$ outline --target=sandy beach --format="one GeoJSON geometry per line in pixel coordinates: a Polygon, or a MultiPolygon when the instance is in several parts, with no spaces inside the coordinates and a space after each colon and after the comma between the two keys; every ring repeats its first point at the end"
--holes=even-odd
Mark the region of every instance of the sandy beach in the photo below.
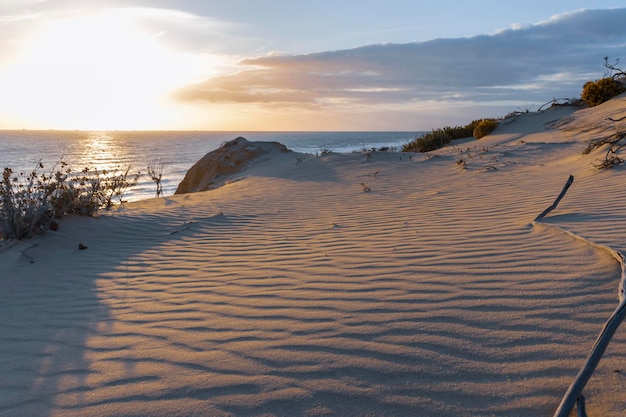
{"type": "MultiPolygon", "coordinates": [[[[558,107],[502,121],[494,133],[477,141],[469,140],[426,154],[383,152],[317,155],[278,153],[265,154],[218,189],[130,203],[92,218],[74,217],[60,222],[60,229],[32,240],[0,243],[0,416],[513,416],[524,417],[551,416],[585,359],[603,325],[618,303],[619,263],[600,244],[626,253],[626,193],[623,165],[600,171],[593,166],[606,154],[606,146],[583,155],[589,141],[607,137],[626,126],[612,120],[626,116],[625,94],[595,108],[558,107]],[[571,173],[576,180],[556,210],[535,225],[532,220],[553,202],[571,173]]],[[[585,390],[589,416],[623,416],[626,412],[626,330],[619,329],[585,390]]]]}

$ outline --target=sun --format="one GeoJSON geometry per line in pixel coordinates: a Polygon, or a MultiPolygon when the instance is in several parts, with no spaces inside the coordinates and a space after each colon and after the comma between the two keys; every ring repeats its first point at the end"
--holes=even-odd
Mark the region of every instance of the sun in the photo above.
{"type": "Polygon", "coordinates": [[[165,47],[159,43],[159,34],[148,33],[137,24],[132,13],[122,10],[110,10],[94,14],[56,19],[44,24],[21,45],[21,53],[10,67],[0,70],[1,111],[19,120],[37,120],[38,128],[87,129],[160,129],[175,121],[177,116],[174,103],[167,99],[169,92],[198,78],[200,69],[205,72],[210,71],[211,63],[206,59],[198,66],[197,58],[165,47]]]}

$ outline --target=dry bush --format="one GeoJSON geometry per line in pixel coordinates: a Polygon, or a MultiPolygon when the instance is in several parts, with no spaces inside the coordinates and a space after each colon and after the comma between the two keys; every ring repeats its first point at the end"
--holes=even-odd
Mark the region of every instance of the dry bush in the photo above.
{"type": "Polygon", "coordinates": [[[609,145],[607,152],[605,154],[603,159],[593,165],[598,169],[602,170],[610,168],[623,163],[624,159],[619,156],[620,150],[626,146],[623,140],[626,139],[626,132],[619,131],[605,139],[593,141],[588,144],[587,148],[583,150],[583,155],[589,154],[594,150],[604,145],[609,145]]]}
{"type": "Polygon", "coordinates": [[[152,180],[156,185],[156,195],[158,199],[163,192],[162,181],[162,176],[164,164],[161,160],[152,160],[147,167],[148,173],[152,180]]]}
{"type": "Polygon", "coordinates": [[[126,191],[137,183],[140,173],[130,174],[130,165],[126,170],[113,172],[85,169],[75,174],[63,161],[54,167],[49,175],[40,172],[44,167],[40,161],[34,170],[29,173],[22,172],[16,173],[10,168],[5,168],[0,183],[0,238],[5,239],[22,239],[29,238],[48,229],[55,218],[61,218],[70,213],[90,216],[102,208],[111,208],[116,202],[123,203],[126,191]]]}

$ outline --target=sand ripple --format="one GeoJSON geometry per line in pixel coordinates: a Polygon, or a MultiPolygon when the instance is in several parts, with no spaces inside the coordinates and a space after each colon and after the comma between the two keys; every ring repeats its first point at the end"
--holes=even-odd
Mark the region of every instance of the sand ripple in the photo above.
{"type": "MultiPolygon", "coordinates": [[[[11,257],[0,298],[0,392],[0,415],[63,416],[246,416],[251,415],[302,416],[544,416],[551,415],[616,302],[615,292],[620,268],[609,255],[553,229],[531,227],[530,221],[553,200],[566,176],[567,167],[553,169],[554,181],[539,168],[503,164],[497,172],[458,169],[452,156],[426,161],[397,161],[396,155],[375,154],[368,163],[361,154],[307,160],[293,169],[306,170],[309,162],[325,169],[312,180],[255,175],[211,192],[131,205],[116,214],[64,222],[61,235],[50,233],[35,243],[19,244],[28,256],[11,257]],[[90,246],[85,252],[76,250],[76,238],[90,246]],[[361,192],[365,180],[373,191],[361,192]],[[382,163],[383,169],[375,178],[371,175],[382,163]]],[[[593,177],[582,176],[551,221],[622,249],[625,243],[611,230],[626,230],[620,207],[607,207],[606,191],[595,190],[593,177]]],[[[617,369],[626,355],[624,336],[618,335],[590,385],[589,409],[599,405],[606,415],[618,415],[606,398],[623,383],[617,369]]],[[[623,201],[621,185],[607,177],[607,189],[623,201]]]]}

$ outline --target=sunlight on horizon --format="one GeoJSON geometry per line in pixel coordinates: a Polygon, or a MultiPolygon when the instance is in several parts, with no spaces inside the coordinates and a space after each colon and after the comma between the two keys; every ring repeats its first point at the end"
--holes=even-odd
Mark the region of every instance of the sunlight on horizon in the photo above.
{"type": "Polygon", "coordinates": [[[224,64],[216,56],[185,53],[164,48],[158,40],[164,33],[149,34],[143,31],[133,21],[132,14],[124,14],[124,10],[114,10],[97,14],[49,21],[20,45],[20,54],[11,66],[0,68],[0,86],[5,104],[0,104],[0,127],[16,128],[109,130],[120,129],[161,129],[187,125],[189,114],[197,118],[186,106],[168,97],[173,90],[206,77],[219,66],[224,64]]]}

